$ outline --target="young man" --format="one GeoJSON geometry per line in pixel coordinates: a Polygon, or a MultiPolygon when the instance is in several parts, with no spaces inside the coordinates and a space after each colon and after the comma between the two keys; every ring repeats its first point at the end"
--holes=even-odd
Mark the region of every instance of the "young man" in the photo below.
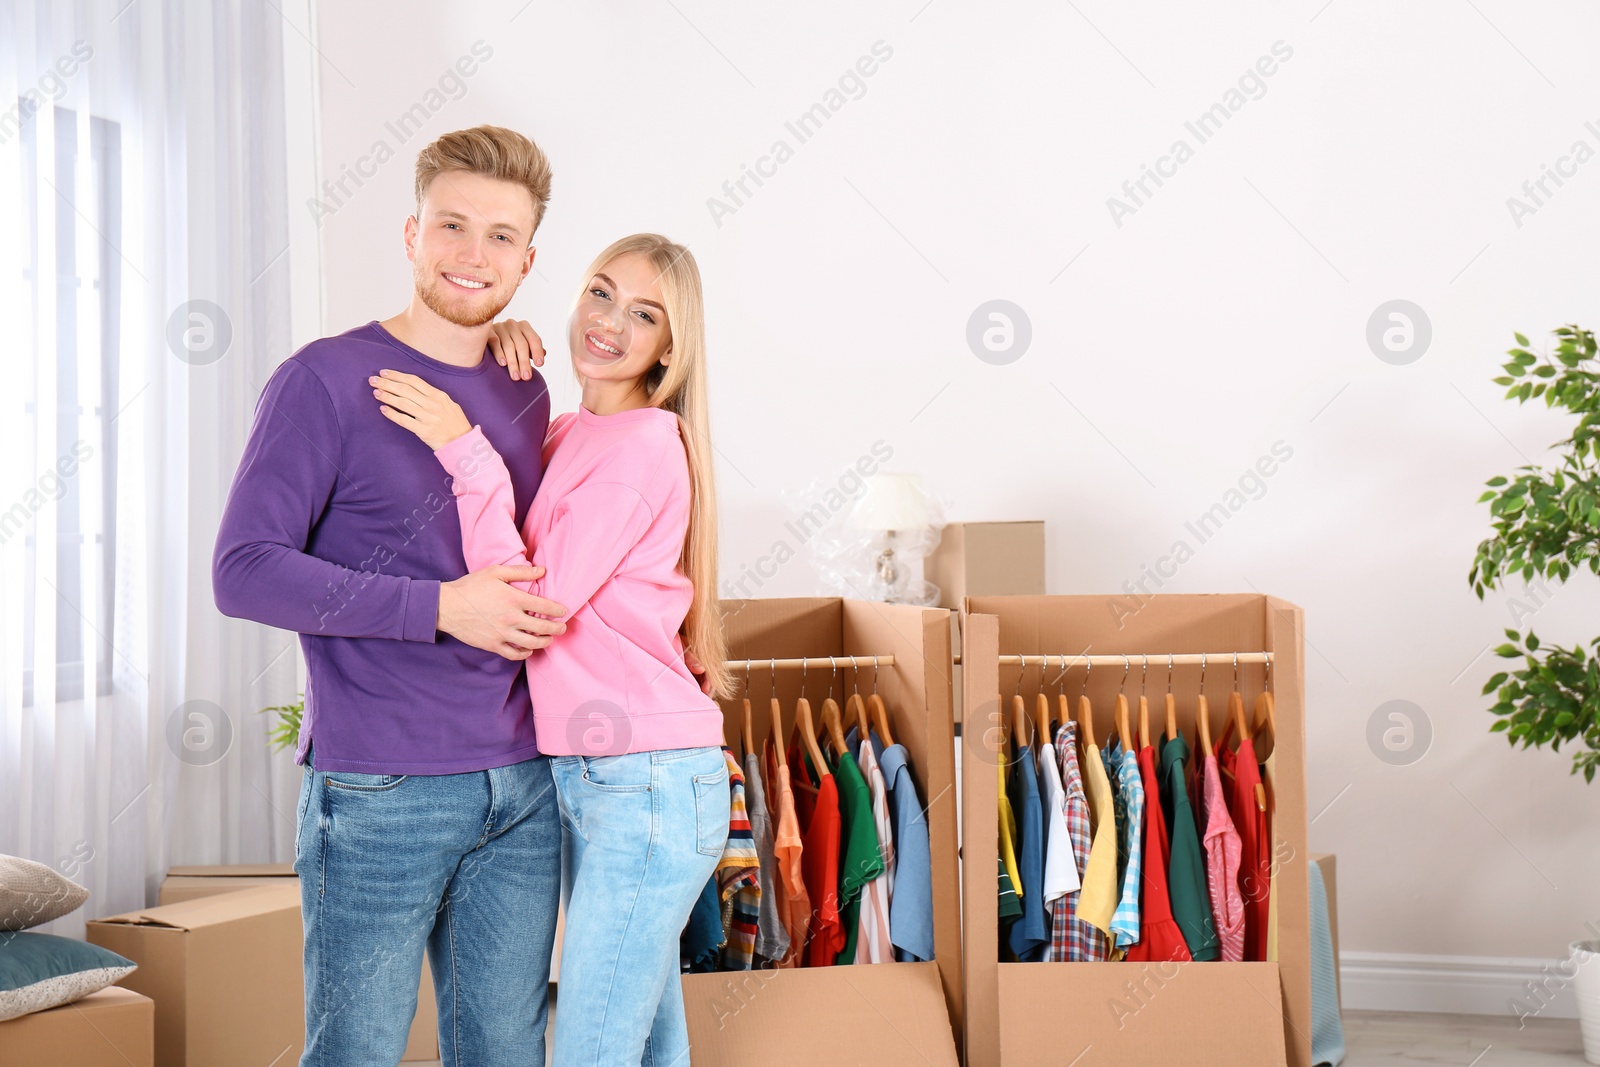
{"type": "Polygon", "coordinates": [[[550,166],[537,145],[508,129],[484,126],[445,135],[421,152],[416,165],[417,214],[405,222],[405,248],[413,265],[414,293],[402,313],[305,346],[278,368],[265,388],[219,530],[213,572],[215,600],[223,613],[299,632],[308,668],[305,718],[296,759],[306,767],[298,809],[295,868],[300,877],[305,935],[306,1045],[301,1067],[397,1065],[407,1039],[425,945],[438,997],[442,1063],[488,1067],[544,1063],[547,985],[560,879],[560,830],[549,762],[538,754],[523,659],[564,631],[562,606],[506,584],[539,577],[537,568],[499,567],[466,575],[450,477],[416,436],[386,421],[366,380],[385,367],[401,367],[450,392],[504,458],[512,476],[519,527],[541,479],[540,447],[549,421],[549,396],[538,373],[510,376],[484,353],[492,324],[534,264],[533,238],[549,196],[550,166]]]}

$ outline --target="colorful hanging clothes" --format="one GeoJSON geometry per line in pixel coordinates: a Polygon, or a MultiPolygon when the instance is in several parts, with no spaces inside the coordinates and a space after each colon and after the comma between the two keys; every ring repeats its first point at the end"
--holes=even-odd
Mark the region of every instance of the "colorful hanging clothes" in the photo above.
{"type": "Polygon", "coordinates": [[[1245,909],[1244,956],[1245,961],[1265,961],[1271,874],[1271,846],[1266,827],[1266,816],[1256,798],[1256,786],[1262,783],[1252,740],[1248,737],[1242,738],[1236,751],[1229,751],[1226,744],[1234,729],[1231,721],[1218,745],[1218,757],[1224,769],[1231,772],[1232,782],[1228,797],[1229,809],[1240,837],[1242,855],[1239,884],[1245,909]]]}
{"type": "MultiPolygon", "coordinates": [[[[1073,862],[1081,880],[1086,877],[1091,838],[1091,820],[1077,755],[1077,722],[1067,721],[1057,729],[1054,751],[1060,767],[1059,773],[1065,798],[1066,823],[1073,862]]],[[[1104,960],[1106,953],[1105,934],[1077,915],[1082,890],[1081,885],[1051,903],[1051,945],[1046,960],[1057,962],[1087,962],[1104,960]]],[[[1047,848],[1055,848],[1053,837],[1047,848]]]]}
{"type": "Polygon", "coordinates": [[[934,944],[930,841],[926,810],[922,806],[908,762],[910,756],[903,745],[895,744],[883,749],[880,765],[889,795],[895,862],[890,908],[890,933],[898,961],[905,962],[934,959],[934,944]]]}
{"type": "Polygon", "coordinates": [[[1038,786],[1036,766],[1030,746],[1024,745],[1017,749],[1010,776],[1011,805],[1019,821],[1020,834],[1017,861],[1023,880],[1021,899],[1023,914],[1021,919],[1011,927],[1009,939],[1013,953],[1020,962],[1039,962],[1050,941],[1050,929],[1043,897],[1044,838],[1043,809],[1038,786]]]}
{"type": "Polygon", "coordinates": [[[686,973],[708,973],[716,970],[725,936],[720,918],[719,899],[715,875],[713,874],[696,900],[685,928],[680,937],[680,958],[681,970],[686,973]]]}
{"type": "Polygon", "coordinates": [[[1245,909],[1239,886],[1239,873],[1242,860],[1242,843],[1229,811],[1220,778],[1218,761],[1213,752],[1201,753],[1202,764],[1197,778],[1202,784],[1202,810],[1205,829],[1203,839],[1207,869],[1207,881],[1213,921],[1219,939],[1219,958],[1224,962],[1241,962],[1244,958],[1245,909]]]}
{"type": "Polygon", "coordinates": [[[759,961],[776,962],[788,955],[790,940],[779,913],[779,883],[781,877],[777,869],[773,820],[760,766],[761,760],[756,752],[747,752],[744,759],[746,805],[759,863],[760,905],[755,946],[755,953],[759,961]]]}
{"type": "Polygon", "coordinates": [[[1081,872],[1072,845],[1067,813],[1067,799],[1054,744],[1047,740],[1039,749],[1040,788],[1043,800],[1045,831],[1045,857],[1043,881],[1044,904],[1048,911],[1052,909],[1055,902],[1067,894],[1081,887],[1081,872]]]}
{"type": "Polygon", "coordinates": [[[1126,959],[1133,961],[1186,962],[1193,958],[1172,914],[1167,882],[1169,846],[1168,833],[1162,808],[1153,746],[1146,745],[1139,751],[1137,762],[1146,799],[1143,847],[1141,912],[1142,924],[1139,942],[1128,950],[1126,959]]]}
{"type": "Polygon", "coordinates": [[[745,779],[738,760],[729,749],[724,748],[730,791],[730,817],[727,841],[714,873],[718,885],[725,942],[722,963],[722,970],[750,970],[753,965],[761,902],[759,859],[745,799],[745,779]]]}
{"type": "Polygon", "coordinates": [[[999,819],[999,835],[1000,854],[1009,879],[1020,898],[1023,891],[1023,883],[1017,863],[1016,852],[1017,824],[1015,814],[1009,795],[1004,763],[997,766],[999,819]]]}
{"type": "Polygon", "coordinates": [[[1207,887],[1205,859],[1187,786],[1186,762],[1188,757],[1187,743],[1181,735],[1165,742],[1162,746],[1160,764],[1160,796],[1170,835],[1170,853],[1168,867],[1168,886],[1172,912],[1193,959],[1200,961],[1218,960],[1220,950],[1207,887]]]}
{"type": "Polygon", "coordinates": [[[1118,903],[1118,849],[1114,796],[1101,750],[1091,743],[1084,746],[1082,771],[1093,830],[1076,913],[1078,918],[1094,927],[1108,941],[1105,947],[1108,957],[1112,947],[1110,943],[1111,925],[1118,903]]]}
{"type": "Polygon", "coordinates": [[[802,864],[805,889],[810,903],[804,961],[806,966],[832,966],[846,941],[839,911],[839,876],[841,825],[838,791],[834,776],[830,774],[814,784],[802,777],[794,790],[798,806],[811,808],[810,822],[804,822],[802,864]],[[800,804],[802,796],[808,803],[800,804]]]}
{"type": "Polygon", "coordinates": [[[778,966],[787,968],[799,966],[805,949],[811,906],[804,879],[803,842],[788,766],[777,760],[775,745],[768,741],[765,750],[768,778],[775,801],[777,816],[774,844],[778,916],[787,937],[788,949],[778,966]]]}
{"type": "Polygon", "coordinates": [[[1114,769],[1116,778],[1115,809],[1119,851],[1120,895],[1111,926],[1114,937],[1114,958],[1122,958],[1129,947],[1137,943],[1141,934],[1140,899],[1142,860],[1142,832],[1145,803],[1144,793],[1135,756],[1121,747],[1120,741],[1114,740],[1106,751],[1108,775],[1114,769]]]}
{"type": "Polygon", "coordinates": [[[874,824],[870,791],[853,755],[847,750],[833,762],[833,775],[837,783],[840,809],[841,829],[838,891],[840,920],[845,939],[835,961],[839,964],[856,963],[863,888],[883,872],[883,861],[874,824]]]}
{"type": "Polygon", "coordinates": [[[895,886],[894,882],[896,855],[886,782],[877,757],[874,745],[870,739],[859,744],[858,761],[871,797],[871,809],[883,865],[882,873],[863,887],[860,914],[860,926],[855,959],[856,963],[885,963],[895,961],[891,935],[891,909],[895,886]]]}

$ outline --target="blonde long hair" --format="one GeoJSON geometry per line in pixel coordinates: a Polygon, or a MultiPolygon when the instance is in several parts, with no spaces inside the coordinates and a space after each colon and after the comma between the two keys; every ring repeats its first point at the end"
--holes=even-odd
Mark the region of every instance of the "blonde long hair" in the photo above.
{"type": "Polygon", "coordinates": [[[680,564],[693,587],[693,598],[682,629],[685,646],[702,661],[713,697],[727,698],[734,688],[724,666],[727,650],[717,595],[718,559],[718,525],[707,395],[703,295],[698,265],[687,248],[657,234],[640,232],[615,241],[595,258],[582,279],[579,300],[594,275],[619,256],[633,254],[645,257],[656,270],[665,307],[673,358],[668,366],[655,365],[643,378],[650,405],[676,413],[688,461],[691,495],[689,522],[680,564]]]}

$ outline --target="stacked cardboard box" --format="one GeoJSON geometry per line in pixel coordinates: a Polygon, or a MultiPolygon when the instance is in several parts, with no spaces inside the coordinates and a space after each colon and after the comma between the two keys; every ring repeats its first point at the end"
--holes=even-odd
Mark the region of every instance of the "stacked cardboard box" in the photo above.
{"type": "Polygon", "coordinates": [[[70,1004],[0,1023],[0,1061],[8,1065],[59,1065],[63,1067],[154,1067],[154,1005],[150,999],[126,988],[113,986],[70,1004]]]}

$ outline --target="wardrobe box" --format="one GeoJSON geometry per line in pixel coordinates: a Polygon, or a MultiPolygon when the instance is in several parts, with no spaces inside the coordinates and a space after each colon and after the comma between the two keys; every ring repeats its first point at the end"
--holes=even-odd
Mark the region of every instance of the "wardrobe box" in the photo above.
{"type": "Polygon", "coordinates": [[[281,879],[282,884],[259,886],[87,922],[86,939],[137,962],[139,968],[119,983],[155,1001],[155,1046],[157,1067],[249,1067],[295,1063],[303,1048],[304,1011],[299,887],[295,880],[281,879]]]}
{"type": "Polygon", "coordinates": [[[939,545],[924,561],[924,579],[940,588],[940,605],[958,609],[966,597],[984,595],[1037,595],[1045,593],[1045,538],[1043,521],[951,523],[942,528],[939,545]]]}
{"type": "MultiPolygon", "coordinates": [[[[774,673],[759,662],[772,658],[841,656],[833,692],[841,704],[858,679],[862,694],[873,692],[872,654],[895,656],[895,664],[879,669],[876,688],[888,707],[894,740],[907,748],[921,799],[928,812],[934,900],[935,961],[684,975],[682,985],[694,1062],[702,1067],[809,1066],[818,1063],[956,1065],[962,1024],[962,956],[948,622],[945,610],[828,598],[722,601],[730,659],[755,661],[748,678],[756,746],[769,736],[771,696],[780,698],[785,729],[791,731],[803,673],[796,668],[774,673]],[[848,669],[849,655],[857,655],[858,673],[848,669]]],[[[738,695],[725,703],[725,740],[739,754],[746,676],[742,668],[734,672],[738,695]]],[[[818,722],[832,671],[814,668],[806,671],[804,688],[818,722]]]]}
{"type": "MultiPolygon", "coordinates": [[[[966,966],[966,1067],[1039,1067],[1074,1062],[1109,1067],[1178,1063],[1310,1066],[1310,954],[1304,763],[1303,611],[1276,596],[1222,595],[970,597],[963,607],[963,683],[968,711],[963,726],[963,797],[966,966]],[[1106,737],[1119,687],[1136,713],[1143,653],[1150,656],[1146,688],[1153,717],[1164,716],[1166,669],[1158,653],[1271,652],[1276,731],[1273,876],[1278,882],[1279,961],[1237,963],[999,963],[996,870],[998,847],[997,761],[1019,668],[998,666],[998,655],[1128,655],[1132,670],[1094,668],[1087,683],[1099,737],[1106,737]]],[[[1225,658],[1209,662],[1204,683],[1215,737],[1219,737],[1233,682],[1232,666],[1225,658]]],[[[1200,667],[1176,667],[1173,685],[1180,729],[1192,737],[1200,667]]],[[[1249,710],[1262,687],[1263,668],[1258,664],[1239,667],[1249,710]]],[[[1074,710],[1086,674],[1075,666],[1064,682],[1074,710]]],[[[1020,688],[1029,701],[1040,685],[1040,667],[1029,665],[1020,688]]],[[[1045,674],[1046,691],[1055,703],[1059,668],[1045,674]]]]}
{"type": "MultiPolygon", "coordinates": [[[[260,886],[282,884],[285,878],[297,886],[298,881],[291,864],[239,864],[227,865],[178,866],[170,868],[160,887],[157,903],[164,905],[260,886]]],[[[436,1000],[427,957],[424,953],[421,970],[417,1006],[402,1061],[437,1060],[439,1056],[436,1000]]]]}
{"type": "Polygon", "coordinates": [[[154,1067],[154,1006],[150,998],[114,985],[75,1002],[0,1023],[0,1063],[22,1067],[37,1065],[58,1065],[62,1067],[154,1067]]]}

